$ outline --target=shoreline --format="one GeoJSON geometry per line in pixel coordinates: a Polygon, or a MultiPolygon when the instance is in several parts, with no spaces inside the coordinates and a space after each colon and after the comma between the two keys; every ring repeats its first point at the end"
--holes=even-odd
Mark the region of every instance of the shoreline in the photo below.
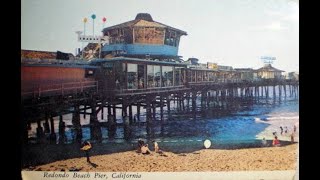
{"type": "Polygon", "coordinates": [[[180,172],[203,171],[245,171],[252,170],[256,171],[273,170],[295,170],[297,163],[298,143],[277,147],[266,147],[254,148],[232,149],[225,150],[219,149],[203,149],[191,152],[183,153],[164,152],[163,154],[159,154],[152,151],[152,153],[148,155],[137,153],[133,150],[95,155],[90,156],[91,163],[87,163],[84,152],[81,152],[78,157],[62,160],[52,162],[41,165],[31,166],[21,169],[27,171],[77,171],[84,172],[88,171],[115,172],[120,172],[124,171],[129,172],[180,172]]]}

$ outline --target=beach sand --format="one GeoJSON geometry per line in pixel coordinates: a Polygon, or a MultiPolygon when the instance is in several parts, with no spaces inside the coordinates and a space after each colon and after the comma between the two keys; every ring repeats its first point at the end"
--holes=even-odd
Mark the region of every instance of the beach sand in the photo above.
{"type": "Polygon", "coordinates": [[[224,150],[214,149],[204,149],[188,153],[181,153],[177,154],[170,152],[164,152],[162,155],[154,152],[148,155],[137,153],[134,150],[130,151],[100,155],[91,156],[90,159],[92,164],[86,162],[85,154],[83,152],[83,157],[57,161],[47,164],[26,168],[23,170],[48,171],[93,171],[98,172],[127,171],[134,172],[173,172],[196,171],[237,171],[260,170],[296,170],[297,154],[297,149],[298,143],[280,147],[251,148],[243,149],[224,150]]]}

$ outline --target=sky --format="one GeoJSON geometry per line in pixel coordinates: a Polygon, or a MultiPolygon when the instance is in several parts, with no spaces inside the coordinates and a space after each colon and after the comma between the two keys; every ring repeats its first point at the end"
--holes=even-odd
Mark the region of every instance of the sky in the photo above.
{"type": "Polygon", "coordinates": [[[94,35],[101,34],[102,27],[107,27],[133,20],[138,13],[149,13],[155,21],[186,31],[189,35],[181,37],[178,55],[185,60],[192,57],[198,58],[201,63],[211,62],[238,68],[259,68],[263,66],[262,56],[276,57],[272,65],[277,68],[288,72],[299,71],[299,0],[151,0],[53,0],[21,0],[21,49],[49,51],[61,51],[75,54],[75,50],[82,47],[82,43],[78,42],[76,31],[84,31],[83,18],[88,18],[85,28],[86,35],[93,35],[93,22],[90,15],[96,14],[94,25],[94,35]],[[106,23],[102,23],[103,16],[107,18],[106,23]]]}

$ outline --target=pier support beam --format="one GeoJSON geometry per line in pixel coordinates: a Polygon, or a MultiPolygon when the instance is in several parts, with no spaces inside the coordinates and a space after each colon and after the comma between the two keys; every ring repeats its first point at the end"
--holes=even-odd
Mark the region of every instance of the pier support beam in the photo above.
{"type": "Polygon", "coordinates": [[[91,139],[93,140],[97,140],[99,143],[102,139],[102,134],[100,124],[97,119],[97,113],[96,106],[96,102],[94,101],[91,106],[90,123],[90,131],[91,139]]]}
{"type": "Polygon", "coordinates": [[[171,96],[169,94],[166,98],[167,107],[168,119],[171,120],[171,116],[170,105],[170,100],[171,96]]]}
{"type": "Polygon", "coordinates": [[[125,98],[123,98],[122,103],[122,117],[127,116],[128,116],[127,111],[128,104],[127,103],[128,100],[125,98]]]}
{"type": "Polygon", "coordinates": [[[196,98],[197,92],[195,91],[193,92],[192,93],[192,110],[193,118],[195,121],[196,117],[196,98]]]}
{"type": "Polygon", "coordinates": [[[49,118],[47,111],[45,114],[45,122],[43,124],[44,129],[44,133],[50,133],[49,120],[48,122],[49,118]]]}
{"type": "Polygon", "coordinates": [[[269,97],[269,93],[268,86],[269,85],[265,86],[265,93],[267,99],[269,97]]]}
{"type": "Polygon", "coordinates": [[[190,109],[190,93],[187,92],[187,110],[189,113],[190,109]]]}
{"type": "Polygon", "coordinates": [[[282,90],[280,83],[278,87],[279,95],[279,103],[281,100],[282,96],[282,92],[281,88],[282,90]]]}
{"type": "Polygon", "coordinates": [[[41,123],[39,118],[37,121],[37,126],[36,130],[37,138],[38,142],[43,142],[44,136],[43,128],[41,127],[41,123]]]}
{"type": "Polygon", "coordinates": [[[133,118],[132,109],[132,105],[129,105],[129,120],[130,126],[133,122],[133,118]]]}
{"type": "Polygon", "coordinates": [[[50,134],[50,143],[55,144],[57,139],[54,127],[54,120],[52,114],[50,117],[50,118],[51,133],[50,134]]]}
{"type": "Polygon", "coordinates": [[[147,135],[149,136],[151,132],[152,121],[151,106],[151,97],[147,96],[146,97],[146,124],[147,122],[146,129],[147,135]]]}
{"type": "Polygon", "coordinates": [[[104,109],[105,101],[102,101],[101,106],[101,120],[105,119],[104,118],[104,109]]]}
{"type": "Polygon", "coordinates": [[[146,97],[146,116],[147,120],[146,118],[147,124],[150,124],[152,121],[151,106],[151,98],[150,97],[146,97]]]}
{"type": "Polygon", "coordinates": [[[110,102],[108,102],[107,111],[107,119],[109,122],[110,118],[109,120],[111,113],[112,115],[111,111],[112,113],[111,108],[110,102]]]}
{"type": "Polygon", "coordinates": [[[80,114],[79,105],[75,105],[74,108],[74,112],[72,118],[72,123],[74,127],[75,138],[76,142],[81,143],[82,137],[82,130],[80,122],[80,114]]]}
{"type": "Polygon", "coordinates": [[[63,117],[61,114],[59,117],[59,144],[64,144],[66,140],[65,129],[65,122],[63,121],[63,117]]]}
{"type": "Polygon", "coordinates": [[[137,121],[140,122],[140,101],[137,105],[137,121]]]}
{"type": "Polygon", "coordinates": [[[185,97],[184,92],[181,96],[182,110],[185,111],[185,97]]]}
{"type": "Polygon", "coordinates": [[[201,92],[201,96],[200,103],[201,101],[200,105],[201,103],[201,109],[204,109],[204,106],[205,102],[204,104],[205,99],[205,95],[203,94],[205,94],[202,90],[201,92]]]}
{"type": "Polygon", "coordinates": [[[156,120],[156,105],[155,101],[152,101],[152,119],[155,120],[156,120]]]}
{"type": "Polygon", "coordinates": [[[293,94],[292,89],[292,85],[290,84],[288,85],[289,89],[289,95],[291,98],[293,94]]]}
{"type": "Polygon", "coordinates": [[[85,104],[84,104],[84,112],[83,117],[85,120],[86,117],[87,112],[86,114],[87,105],[85,104]]]}
{"type": "Polygon", "coordinates": [[[163,101],[163,96],[160,96],[160,119],[162,124],[164,120],[163,113],[163,104],[164,106],[163,101]]]}
{"type": "Polygon", "coordinates": [[[129,140],[131,136],[131,134],[130,121],[128,116],[124,116],[123,121],[124,125],[123,123],[124,127],[123,125],[124,129],[124,138],[125,140],[129,140]]]}
{"type": "Polygon", "coordinates": [[[112,110],[113,112],[114,121],[116,121],[117,116],[116,115],[116,104],[114,102],[112,110]]]}
{"type": "Polygon", "coordinates": [[[116,129],[116,124],[114,115],[108,115],[108,136],[111,140],[112,139],[115,137],[116,129]]]}

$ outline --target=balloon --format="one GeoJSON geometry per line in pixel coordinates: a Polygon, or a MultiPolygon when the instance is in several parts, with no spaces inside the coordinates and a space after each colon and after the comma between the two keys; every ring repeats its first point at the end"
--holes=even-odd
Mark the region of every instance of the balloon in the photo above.
{"type": "Polygon", "coordinates": [[[94,19],[96,18],[96,15],[94,14],[92,14],[91,18],[94,19]]]}
{"type": "Polygon", "coordinates": [[[210,148],[211,144],[211,141],[207,139],[207,140],[204,141],[204,145],[206,149],[210,148]]]}
{"type": "Polygon", "coordinates": [[[102,21],[103,19],[103,22],[106,22],[106,17],[103,17],[102,21]]]}
{"type": "Polygon", "coordinates": [[[83,21],[85,24],[87,22],[87,18],[84,18],[83,21]]]}

